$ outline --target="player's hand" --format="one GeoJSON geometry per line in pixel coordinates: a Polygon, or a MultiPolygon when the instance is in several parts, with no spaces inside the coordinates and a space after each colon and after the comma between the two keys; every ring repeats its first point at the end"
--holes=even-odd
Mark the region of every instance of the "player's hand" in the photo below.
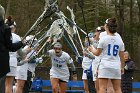
{"type": "Polygon", "coordinates": [[[27,62],[29,62],[29,58],[27,57],[25,57],[24,61],[27,62]]]}
{"type": "Polygon", "coordinates": [[[87,49],[90,51],[91,51],[96,48],[93,47],[93,45],[90,45],[87,49]]]}
{"type": "Polygon", "coordinates": [[[83,51],[83,55],[86,55],[88,53],[85,51],[83,51]]]}
{"type": "Polygon", "coordinates": [[[49,44],[52,40],[50,36],[47,40],[47,41],[49,44]]]}
{"type": "Polygon", "coordinates": [[[30,52],[32,51],[32,47],[28,46],[25,50],[29,53],[30,52]]]}

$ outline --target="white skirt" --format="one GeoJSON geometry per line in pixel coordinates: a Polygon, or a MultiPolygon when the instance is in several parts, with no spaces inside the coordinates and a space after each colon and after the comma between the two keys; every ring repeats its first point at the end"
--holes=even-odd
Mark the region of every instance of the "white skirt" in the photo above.
{"type": "Polygon", "coordinates": [[[83,80],[87,80],[87,75],[84,71],[83,69],[83,73],[82,78],[83,80]]]}
{"type": "Polygon", "coordinates": [[[6,74],[8,75],[5,76],[14,76],[15,77],[17,72],[17,68],[12,66],[10,66],[10,72],[6,74]]]}
{"type": "Polygon", "coordinates": [[[61,80],[64,81],[68,82],[69,81],[69,77],[70,75],[68,69],[62,69],[64,70],[60,69],[55,68],[57,69],[53,68],[51,68],[50,73],[50,78],[56,78],[61,80]]]}
{"type": "Polygon", "coordinates": [[[27,80],[27,75],[28,67],[28,63],[25,63],[25,64],[21,66],[17,66],[17,73],[15,79],[26,80],[27,80]]]}
{"type": "MultiPolygon", "coordinates": [[[[87,80],[87,73],[86,75],[85,70],[83,70],[82,78],[83,80],[87,80]]],[[[96,77],[93,75],[95,75],[93,71],[92,70],[93,80],[94,81],[96,81],[96,77]]]]}
{"type": "Polygon", "coordinates": [[[26,80],[27,80],[27,70],[26,72],[22,71],[17,71],[17,73],[15,79],[26,80]]]}
{"type": "Polygon", "coordinates": [[[97,69],[98,71],[99,62],[98,61],[94,61],[93,63],[92,61],[92,72],[94,79],[93,81],[96,81],[97,77],[97,69]]]}
{"type": "Polygon", "coordinates": [[[69,76],[64,77],[66,76],[61,77],[57,75],[53,74],[50,75],[50,80],[52,78],[56,78],[66,82],[70,81],[69,80],[69,76]]]}
{"type": "Polygon", "coordinates": [[[101,68],[103,69],[99,69],[98,72],[98,78],[102,78],[115,79],[121,79],[121,70],[120,69],[108,68],[101,68]]]}

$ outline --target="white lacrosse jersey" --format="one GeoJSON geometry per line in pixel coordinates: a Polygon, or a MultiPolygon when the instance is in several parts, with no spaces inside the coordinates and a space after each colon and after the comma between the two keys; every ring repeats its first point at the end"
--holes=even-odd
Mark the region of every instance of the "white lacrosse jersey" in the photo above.
{"type": "Polygon", "coordinates": [[[89,57],[84,56],[83,59],[82,63],[82,67],[85,71],[86,70],[90,69],[91,65],[92,65],[93,59],[87,58],[89,57]]]}
{"type": "Polygon", "coordinates": [[[124,51],[124,44],[120,38],[116,35],[113,36],[107,35],[104,37],[100,38],[98,46],[98,48],[101,48],[102,49],[101,58],[101,62],[99,68],[100,69],[104,68],[108,68],[121,69],[121,64],[119,54],[120,51],[124,51]]]}
{"type": "MultiPolygon", "coordinates": [[[[10,57],[10,61],[8,62],[10,62],[10,66],[16,67],[17,65],[17,59],[16,52],[9,52],[10,57]]],[[[12,33],[12,43],[17,43],[15,42],[21,41],[21,40],[20,36],[14,33],[12,33]]]]}
{"type": "MultiPolygon", "coordinates": [[[[92,67],[93,68],[94,68],[94,64],[93,67],[92,64],[93,63],[95,59],[92,59],[86,56],[83,56],[82,67],[85,71],[86,70],[90,69],[91,65],[92,67]]],[[[95,47],[97,47],[98,43],[95,39],[91,44],[95,47]]],[[[89,52],[89,53],[93,54],[90,52],[89,52]]]]}
{"type": "Polygon", "coordinates": [[[60,79],[63,78],[69,78],[70,74],[69,75],[69,70],[67,64],[73,63],[73,61],[71,57],[70,58],[69,54],[63,51],[62,50],[62,55],[59,57],[55,55],[55,51],[53,49],[48,51],[50,58],[51,56],[52,66],[50,70],[50,76],[55,76],[60,79]]]}
{"type": "MultiPolygon", "coordinates": [[[[105,32],[101,32],[99,36],[100,39],[104,37],[105,36],[107,36],[107,31],[103,31],[105,32]]],[[[119,39],[120,37],[121,42],[123,42],[122,38],[121,39],[120,33],[119,35],[117,32],[113,34],[116,35],[119,39]]],[[[124,44],[125,43],[123,43],[123,44],[124,44]]]]}
{"type": "MultiPolygon", "coordinates": [[[[107,36],[107,32],[105,31],[103,32],[101,32],[99,36],[99,38],[101,38],[105,36],[107,36]]],[[[117,33],[113,33],[118,37],[123,41],[120,35],[116,32],[117,33]]]]}

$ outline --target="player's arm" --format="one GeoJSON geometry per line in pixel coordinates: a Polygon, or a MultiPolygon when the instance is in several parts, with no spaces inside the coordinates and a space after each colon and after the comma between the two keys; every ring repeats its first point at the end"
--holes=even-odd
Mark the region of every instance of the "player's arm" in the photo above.
{"type": "Polygon", "coordinates": [[[23,64],[28,62],[29,60],[27,56],[25,59],[20,61],[21,62],[17,62],[17,66],[19,66],[23,65],[23,64]]]}
{"type": "Polygon", "coordinates": [[[88,51],[87,55],[86,56],[91,59],[95,59],[95,57],[92,52],[88,51]]]}
{"type": "Polygon", "coordinates": [[[96,56],[99,56],[101,54],[103,47],[104,41],[103,37],[101,40],[100,38],[97,49],[92,45],[89,46],[88,49],[90,51],[96,56]]]}
{"type": "Polygon", "coordinates": [[[88,50],[92,52],[95,56],[99,56],[101,54],[102,50],[103,49],[99,48],[96,49],[92,46],[94,45],[92,45],[88,47],[88,50]]]}
{"type": "Polygon", "coordinates": [[[47,40],[46,44],[44,48],[43,53],[44,54],[48,56],[49,56],[49,51],[51,47],[48,47],[48,46],[52,40],[52,38],[50,36],[47,40]]]}
{"type": "Polygon", "coordinates": [[[121,69],[123,75],[124,73],[124,64],[125,66],[124,57],[124,51],[120,51],[119,53],[121,64],[121,69]]]}
{"type": "Polygon", "coordinates": [[[68,54],[68,60],[67,61],[69,64],[71,68],[72,72],[72,76],[74,80],[77,80],[77,77],[76,68],[73,62],[73,60],[68,54]]]}
{"type": "Polygon", "coordinates": [[[71,65],[70,66],[72,71],[72,76],[73,80],[77,80],[77,77],[76,68],[73,62],[69,64],[71,65]]]}

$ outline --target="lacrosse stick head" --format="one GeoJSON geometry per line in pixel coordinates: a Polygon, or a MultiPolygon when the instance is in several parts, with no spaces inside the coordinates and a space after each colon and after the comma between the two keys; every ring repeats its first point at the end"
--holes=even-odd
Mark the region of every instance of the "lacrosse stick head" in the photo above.
{"type": "Polygon", "coordinates": [[[54,21],[51,26],[49,30],[48,30],[46,35],[49,36],[53,37],[54,41],[58,41],[56,40],[61,38],[61,36],[62,32],[63,34],[62,29],[60,26],[62,23],[63,25],[63,20],[59,19],[58,19],[54,21]]]}
{"type": "Polygon", "coordinates": [[[27,46],[28,44],[35,43],[37,40],[38,39],[34,37],[36,36],[30,35],[29,35],[25,38],[27,46]]]}
{"type": "Polygon", "coordinates": [[[57,0],[45,0],[45,4],[44,9],[46,9],[57,2],[57,0]]]}
{"type": "Polygon", "coordinates": [[[83,8],[84,4],[84,0],[77,0],[79,7],[83,8]]]}

